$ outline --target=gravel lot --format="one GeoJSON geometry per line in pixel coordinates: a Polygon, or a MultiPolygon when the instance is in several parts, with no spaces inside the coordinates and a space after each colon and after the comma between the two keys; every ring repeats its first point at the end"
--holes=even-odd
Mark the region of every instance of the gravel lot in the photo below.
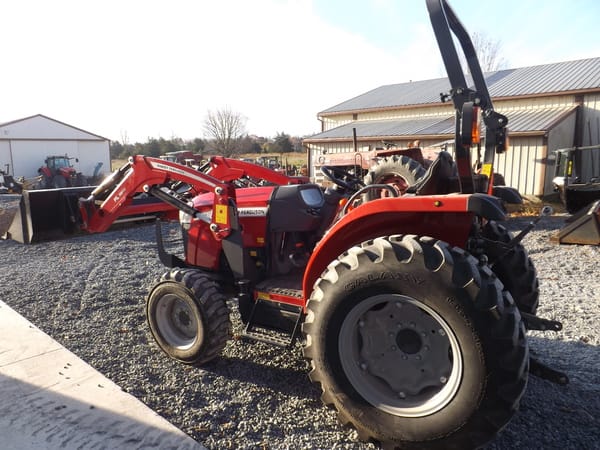
{"type": "MultiPolygon", "coordinates": [[[[291,351],[233,340],[228,344],[222,357],[205,369],[190,368],[170,360],[155,346],[145,323],[144,297],[150,284],[165,271],[156,257],[153,226],[144,226],[28,246],[11,241],[0,241],[1,299],[123,388],[210,449],[373,449],[372,445],[357,442],[355,433],[338,425],[334,412],[321,405],[318,391],[309,381],[299,345],[291,351]]],[[[600,448],[600,281],[598,265],[600,250],[597,246],[560,246],[550,242],[549,237],[563,225],[565,216],[554,216],[543,219],[524,242],[538,270],[541,294],[540,316],[563,321],[564,329],[558,333],[531,332],[530,346],[541,360],[569,375],[571,383],[563,387],[532,377],[518,413],[488,449],[585,449],[600,448]]],[[[517,217],[506,224],[512,231],[522,228],[529,220],[517,217]]]]}

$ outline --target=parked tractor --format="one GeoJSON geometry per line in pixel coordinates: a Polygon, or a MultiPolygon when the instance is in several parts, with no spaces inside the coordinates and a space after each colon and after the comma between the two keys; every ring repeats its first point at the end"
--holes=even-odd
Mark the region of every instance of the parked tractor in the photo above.
{"type": "Polygon", "coordinates": [[[38,173],[42,176],[41,183],[42,187],[46,189],[84,186],[88,183],[84,176],[73,167],[71,163],[71,159],[66,155],[62,155],[58,156],[47,156],[44,163],[45,165],[38,169],[38,173]]]}
{"type": "Polygon", "coordinates": [[[266,156],[261,156],[257,157],[255,163],[268,168],[275,171],[280,172],[286,172],[284,165],[279,156],[275,155],[270,155],[266,156]]]}
{"type": "Polygon", "coordinates": [[[165,160],[174,162],[191,167],[197,168],[201,166],[205,162],[206,162],[202,154],[195,154],[190,151],[177,151],[173,152],[168,152],[160,156],[160,158],[165,160]]]}
{"type": "Polygon", "coordinates": [[[508,119],[495,111],[469,35],[445,0],[427,0],[426,4],[452,89],[441,98],[452,102],[456,113],[455,155],[444,151],[402,195],[385,183],[374,183],[342,170],[324,170],[332,185],[327,188],[250,163],[213,156],[201,171],[156,158],[135,156],[79,202],[80,226],[90,232],[104,232],[141,191],[170,205],[165,217],[179,220],[184,245],[180,253],[168,253],[162,240],[161,224],[157,221],[157,244],[160,260],[169,268],[149,290],[146,300],[146,317],[155,342],[168,356],[184,364],[202,366],[217,358],[231,338],[231,307],[237,309],[245,326],[244,337],[294,349],[298,339],[310,366],[309,378],[320,388],[322,401],[336,410],[341,422],[355,427],[361,440],[377,442],[387,448],[436,449],[479,447],[493,438],[516,413],[530,373],[565,385],[567,377],[536,360],[528,351],[527,330],[559,330],[562,324],[536,316],[539,296],[537,272],[521,241],[534,222],[514,238],[500,222],[506,218],[503,199],[495,194],[492,178],[494,155],[505,151],[508,119]],[[485,148],[481,173],[475,179],[471,164],[471,148],[480,144],[480,119],[485,125],[485,148]],[[467,84],[452,36],[460,43],[474,84],[467,84]],[[368,196],[371,190],[388,190],[389,196],[368,196]]]}
{"type": "Polygon", "coordinates": [[[593,202],[600,199],[600,145],[583,147],[575,147],[556,150],[555,171],[553,181],[554,191],[558,193],[561,201],[569,213],[573,214],[588,206],[593,202]]]}
{"type": "Polygon", "coordinates": [[[8,173],[8,165],[6,171],[0,170],[0,194],[20,194],[23,190],[23,184],[20,182],[14,179],[14,177],[8,173]]]}

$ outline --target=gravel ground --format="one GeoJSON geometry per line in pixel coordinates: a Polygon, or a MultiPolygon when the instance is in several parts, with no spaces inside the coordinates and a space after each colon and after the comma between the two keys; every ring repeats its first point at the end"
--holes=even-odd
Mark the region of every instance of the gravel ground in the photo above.
{"type": "MultiPolygon", "coordinates": [[[[222,357],[205,369],[191,368],[168,359],[153,342],[145,322],[144,298],[148,288],[164,271],[156,256],[153,226],[144,226],[28,246],[11,241],[0,241],[1,294],[4,301],[51,336],[209,449],[373,449],[374,445],[357,442],[355,432],[338,425],[334,412],[321,405],[318,390],[309,381],[299,345],[291,351],[233,340],[228,344],[222,357]]],[[[563,321],[564,329],[558,333],[530,332],[530,346],[541,360],[569,375],[571,383],[564,388],[532,376],[519,412],[488,449],[585,449],[600,448],[600,281],[598,265],[600,248],[595,246],[560,246],[550,242],[549,237],[564,224],[564,216],[545,217],[524,242],[539,272],[541,296],[540,316],[563,321]]],[[[518,230],[525,226],[529,219],[517,218],[506,223],[510,230],[518,230]]]]}

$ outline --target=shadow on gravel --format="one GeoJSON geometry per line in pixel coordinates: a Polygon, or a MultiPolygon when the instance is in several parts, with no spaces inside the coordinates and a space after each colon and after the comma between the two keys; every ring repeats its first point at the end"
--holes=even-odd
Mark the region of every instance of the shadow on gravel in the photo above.
{"type": "Polygon", "coordinates": [[[521,402],[520,409],[502,433],[486,448],[490,450],[509,449],[597,449],[600,445],[600,347],[582,342],[564,341],[541,337],[531,336],[529,340],[532,354],[542,362],[555,369],[566,373],[571,381],[567,386],[561,386],[536,377],[530,376],[526,393],[521,402]]]}
{"type": "Polygon", "coordinates": [[[249,350],[245,356],[229,355],[223,355],[202,370],[224,378],[244,383],[249,383],[258,387],[263,387],[282,394],[318,399],[319,392],[317,388],[313,386],[308,377],[308,367],[300,357],[300,351],[295,348],[289,349],[270,348],[262,344],[235,343],[243,348],[247,346],[262,346],[260,350],[249,350]],[[278,364],[277,360],[286,360],[286,363],[278,364]],[[294,367],[284,367],[289,365],[291,359],[294,367]],[[275,358],[270,359],[277,354],[275,358]]]}

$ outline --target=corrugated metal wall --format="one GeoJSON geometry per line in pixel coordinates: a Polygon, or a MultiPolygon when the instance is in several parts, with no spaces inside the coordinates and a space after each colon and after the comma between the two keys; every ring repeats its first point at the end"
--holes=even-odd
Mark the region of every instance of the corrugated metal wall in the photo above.
{"type": "Polygon", "coordinates": [[[600,144],[600,94],[596,94],[592,95],[584,96],[583,109],[583,113],[582,115],[585,128],[583,139],[583,145],[593,145],[600,144]]]}
{"type": "Polygon", "coordinates": [[[323,123],[323,132],[328,130],[342,125],[353,121],[353,114],[346,114],[344,115],[338,115],[334,117],[325,117],[322,119],[323,123]]]}
{"type": "MultiPolygon", "coordinates": [[[[583,125],[584,127],[582,144],[585,146],[600,145],[600,94],[589,95],[584,98],[583,109],[583,125]]],[[[600,177],[600,150],[594,149],[595,150],[582,151],[581,158],[582,175],[581,177],[582,181],[588,181],[593,177],[600,177]]]]}
{"type": "Polygon", "coordinates": [[[554,127],[548,133],[547,145],[548,147],[547,166],[544,188],[544,195],[552,194],[553,190],[553,185],[552,181],[554,177],[556,157],[555,150],[563,148],[568,148],[573,146],[575,138],[576,114],[571,114],[570,116],[554,127]]]}
{"type": "Polygon", "coordinates": [[[385,111],[377,111],[361,113],[357,115],[357,120],[389,120],[436,116],[446,117],[454,115],[454,108],[450,105],[444,105],[442,106],[435,106],[424,108],[420,108],[385,111]]]}
{"type": "Polygon", "coordinates": [[[506,185],[516,188],[521,194],[532,195],[542,195],[545,172],[545,166],[542,162],[546,157],[546,150],[543,137],[538,136],[536,137],[531,137],[511,138],[509,149],[504,154],[496,155],[495,164],[495,171],[502,174],[505,179],[506,185]]]}

